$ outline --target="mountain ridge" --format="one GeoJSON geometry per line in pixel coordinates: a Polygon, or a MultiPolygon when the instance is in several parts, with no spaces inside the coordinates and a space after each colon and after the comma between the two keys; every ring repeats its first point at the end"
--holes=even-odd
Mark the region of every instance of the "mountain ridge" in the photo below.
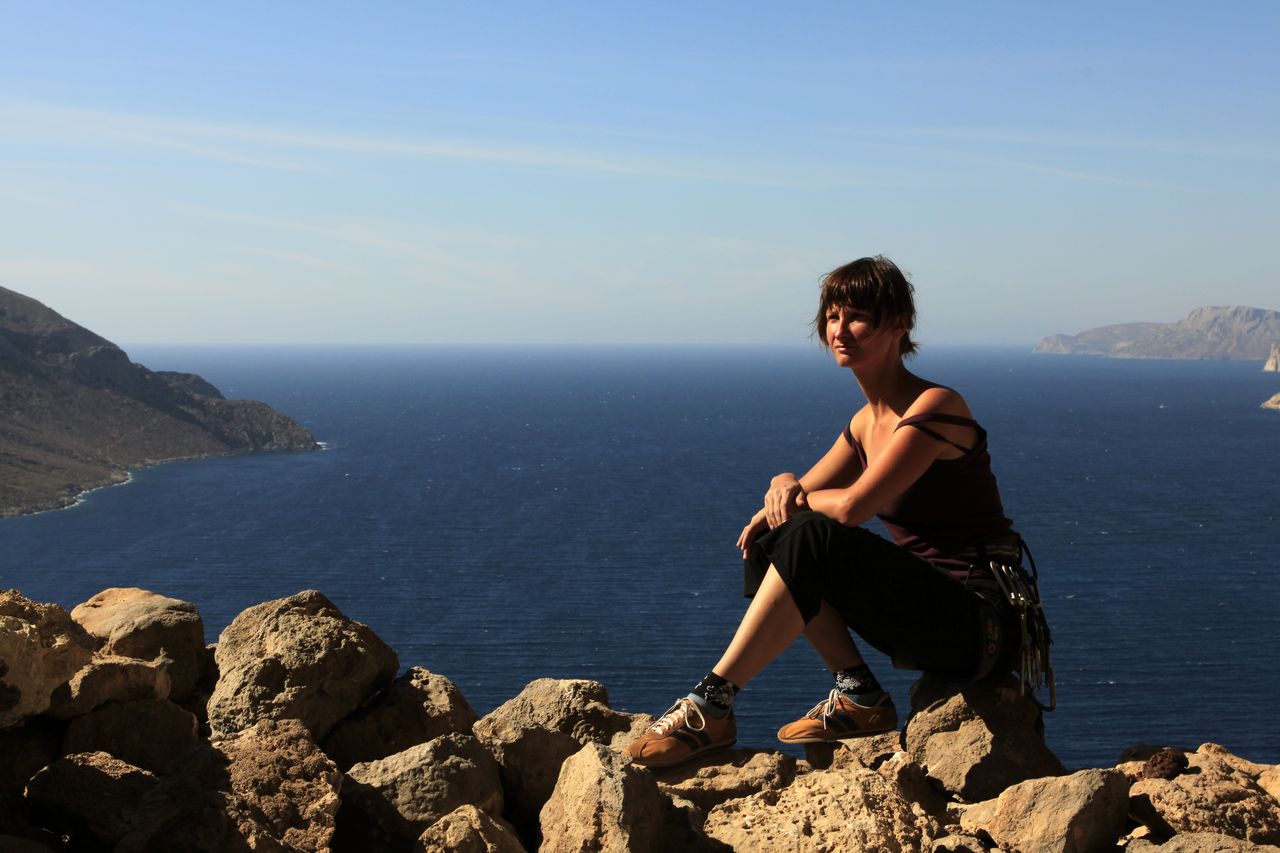
{"type": "Polygon", "coordinates": [[[0,517],[71,505],[85,490],[126,480],[129,470],[180,459],[268,450],[305,450],[319,447],[312,434],[298,422],[257,401],[227,400],[218,389],[196,374],[151,370],[133,362],[120,347],[29,297],[0,286],[0,517]]]}
{"type": "Polygon", "coordinates": [[[1098,355],[1123,358],[1265,360],[1280,337],[1280,311],[1233,305],[1229,306],[1205,306],[1194,309],[1184,319],[1170,323],[1123,323],[1093,328],[1075,335],[1052,335],[1043,339],[1033,350],[1037,353],[1098,355]]]}

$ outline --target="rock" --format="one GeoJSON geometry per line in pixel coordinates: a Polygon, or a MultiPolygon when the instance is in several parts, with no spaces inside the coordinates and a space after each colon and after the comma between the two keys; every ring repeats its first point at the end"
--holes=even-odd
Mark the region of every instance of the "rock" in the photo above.
{"type": "Polygon", "coordinates": [[[130,820],[137,829],[121,840],[114,853],[159,853],[172,850],[263,851],[328,851],[332,839],[341,773],[311,740],[306,728],[297,720],[266,720],[224,741],[198,747],[184,756],[181,774],[164,780],[139,800],[130,820]]]}
{"type": "MultiPolygon", "coordinates": [[[[56,844],[57,838],[33,825],[24,795],[28,781],[38,772],[58,759],[61,753],[62,726],[42,717],[34,717],[17,726],[0,730],[0,836],[19,838],[30,842],[56,844]]],[[[0,837],[0,851],[5,851],[7,841],[0,837]]]]}
{"type": "Polygon", "coordinates": [[[110,847],[127,835],[132,828],[129,818],[137,802],[160,783],[154,775],[102,752],[69,755],[40,770],[28,783],[26,797],[34,812],[49,827],[67,834],[83,845],[86,839],[110,847]]]}
{"type": "Polygon", "coordinates": [[[443,850],[452,853],[526,853],[510,824],[500,818],[496,818],[471,805],[462,805],[435,823],[420,835],[418,849],[424,853],[436,853],[443,850]]]}
{"type": "Polygon", "coordinates": [[[767,790],[778,790],[792,783],[800,771],[800,763],[794,758],[772,750],[738,749],[716,752],[679,767],[649,770],[665,794],[687,800],[705,812],[730,799],[748,796],[767,790]]]}
{"type": "Polygon", "coordinates": [[[169,660],[170,698],[176,702],[185,701],[200,678],[204,649],[204,625],[195,605],[137,588],[110,588],[99,593],[72,610],[71,617],[101,643],[100,652],[145,660],[163,658],[169,660]]]}
{"type": "Polygon", "coordinates": [[[1140,774],[1140,778],[1172,779],[1181,774],[1188,766],[1188,761],[1183,751],[1165,747],[1154,754],[1144,762],[1140,774]]]}
{"type": "Polygon", "coordinates": [[[54,848],[28,839],[0,833],[0,853],[54,853],[54,848]]]}
{"type": "Polygon", "coordinates": [[[1280,766],[1275,766],[1266,769],[1260,774],[1256,780],[1257,784],[1280,803],[1280,766]]]}
{"type": "Polygon", "coordinates": [[[1280,393],[1277,393],[1261,404],[1261,409],[1280,410],[1280,393]]]}
{"type": "Polygon", "coordinates": [[[470,734],[478,716],[450,679],[415,666],[398,678],[371,703],[337,724],[321,745],[339,767],[344,770],[354,764],[382,758],[449,733],[470,734]]]}
{"type": "Polygon", "coordinates": [[[929,778],[923,769],[906,752],[898,752],[877,766],[876,772],[891,782],[911,805],[912,809],[918,816],[939,818],[944,817],[948,803],[947,796],[929,778]]]}
{"type": "Polygon", "coordinates": [[[59,605],[34,602],[14,590],[0,591],[0,729],[15,725],[28,716],[44,712],[49,708],[53,691],[69,679],[90,660],[96,643],[59,605]]]}
{"type": "Polygon", "coordinates": [[[904,743],[912,758],[947,791],[970,802],[993,798],[1010,785],[1029,779],[1062,774],[1066,770],[1044,743],[1041,711],[1031,699],[1019,697],[1015,687],[983,685],[960,685],[926,674],[912,688],[912,713],[904,733],[904,743]]]}
{"type": "Polygon", "coordinates": [[[96,655],[66,683],[55,690],[48,715],[57,719],[68,719],[86,714],[107,702],[120,701],[168,699],[171,684],[166,663],[161,660],[145,661],[127,657],[96,655]]]}
{"type": "Polygon", "coordinates": [[[815,769],[839,768],[852,764],[874,770],[884,761],[904,749],[902,741],[903,733],[898,730],[859,738],[851,738],[824,744],[808,744],[804,746],[806,758],[815,769]]]}
{"type": "Polygon", "coordinates": [[[983,853],[987,849],[977,837],[963,834],[953,834],[935,840],[929,849],[931,853],[983,853]]]}
{"type": "Polygon", "coordinates": [[[609,708],[607,690],[598,681],[539,679],[528,684],[520,693],[477,722],[474,728],[475,735],[491,752],[500,764],[508,817],[527,843],[538,838],[541,810],[555,787],[563,761],[589,743],[623,743],[634,736],[642,721],[609,708]]]}
{"type": "Polygon", "coordinates": [[[347,618],[322,594],[312,590],[252,607],[239,614],[221,635],[215,655],[220,676],[207,708],[213,736],[223,739],[267,719],[301,719],[315,738],[322,738],[334,724],[364,703],[372,694],[392,680],[398,667],[397,655],[366,626],[347,618]]]}
{"type": "Polygon", "coordinates": [[[1280,344],[1272,343],[1270,354],[1262,369],[1266,372],[1280,372],[1280,344]]]}
{"type": "Polygon", "coordinates": [[[880,774],[858,766],[835,770],[825,770],[803,775],[787,788],[724,802],[709,813],[704,828],[707,835],[737,850],[802,850],[814,853],[842,853],[859,849],[896,853],[919,850],[928,843],[923,825],[899,792],[880,774]]]}
{"type": "Polygon", "coordinates": [[[1220,834],[1197,832],[1178,835],[1163,844],[1159,844],[1146,840],[1135,841],[1125,848],[1125,853],[1280,853],[1280,847],[1269,845],[1259,845],[1220,834]]]}
{"type": "Polygon", "coordinates": [[[490,814],[501,817],[503,809],[503,795],[497,762],[472,735],[455,733],[442,736],[379,760],[354,765],[347,772],[347,777],[374,790],[392,804],[411,830],[411,837],[416,838],[440,819],[462,805],[473,805],[490,814]]]}
{"type": "Polygon", "coordinates": [[[1268,768],[1238,758],[1215,744],[1206,744],[1186,755],[1189,767],[1173,779],[1149,778],[1136,782],[1130,790],[1130,812],[1158,836],[1167,837],[1176,833],[1210,832],[1260,844],[1280,844],[1280,802],[1258,784],[1255,777],[1264,774],[1268,768]]]}
{"type": "Polygon", "coordinates": [[[652,776],[622,755],[599,743],[588,743],[563,763],[553,792],[541,811],[541,853],[578,853],[583,850],[616,853],[657,850],[660,846],[662,822],[665,802],[652,776]]]}
{"type": "Polygon", "coordinates": [[[63,740],[63,751],[67,753],[105,752],[120,760],[157,774],[164,774],[170,765],[198,743],[198,722],[193,715],[172,702],[151,699],[108,703],[88,714],[72,721],[63,740]]]}
{"type": "Polygon", "coordinates": [[[1124,833],[1128,802],[1128,780],[1120,771],[1088,769],[1067,776],[1033,779],[1011,786],[994,799],[966,808],[960,826],[968,833],[985,832],[1003,849],[1034,853],[1090,853],[1114,847],[1116,840],[1124,833]]]}

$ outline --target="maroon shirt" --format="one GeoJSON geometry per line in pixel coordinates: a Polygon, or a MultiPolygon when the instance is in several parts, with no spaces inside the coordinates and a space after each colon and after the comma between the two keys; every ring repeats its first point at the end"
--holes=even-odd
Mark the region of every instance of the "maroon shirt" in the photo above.
{"type": "MultiPolygon", "coordinates": [[[[954,460],[936,459],[916,482],[877,513],[896,544],[963,579],[976,559],[975,547],[994,537],[1006,539],[1013,522],[1005,516],[987,446],[987,432],[972,419],[942,414],[923,414],[902,419],[897,428],[912,426],[965,452],[963,456],[954,460]],[[958,445],[922,424],[930,421],[975,427],[978,442],[970,449],[958,445]]],[[[846,426],[844,437],[856,451],[864,472],[868,464],[865,451],[846,426]]]]}

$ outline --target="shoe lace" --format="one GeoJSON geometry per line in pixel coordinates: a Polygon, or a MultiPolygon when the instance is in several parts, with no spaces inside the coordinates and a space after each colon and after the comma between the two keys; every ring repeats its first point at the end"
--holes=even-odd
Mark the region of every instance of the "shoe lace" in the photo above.
{"type": "Polygon", "coordinates": [[[706,723],[705,718],[698,705],[687,696],[678,701],[651,726],[651,730],[660,736],[664,736],[676,729],[686,725],[690,730],[699,731],[704,730],[706,723]]]}
{"type": "Polygon", "coordinates": [[[830,692],[826,700],[820,702],[811,709],[806,716],[812,718],[816,718],[821,719],[824,729],[827,729],[827,719],[836,713],[841,694],[838,688],[834,688],[830,692]]]}

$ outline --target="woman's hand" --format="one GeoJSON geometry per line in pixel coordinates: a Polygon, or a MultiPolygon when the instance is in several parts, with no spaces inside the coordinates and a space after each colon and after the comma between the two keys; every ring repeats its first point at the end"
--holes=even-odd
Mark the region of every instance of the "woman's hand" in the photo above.
{"type": "Polygon", "coordinates": [[[751,544],[758,535],[767,529],[766,511],[762,508],[753,516],[751,520],[744,528],[737,541],[737,547],[741,550],[744,560],[749,556],[751,544]]]}
{"type": "Polygon", "coordinates": [[[782,473],[773,478],[764,499],[764,510],[768,527],[773,529],[786,522],[797,509],[804,506],[804,490],[798,479],[792,473],[782,473]]]}

